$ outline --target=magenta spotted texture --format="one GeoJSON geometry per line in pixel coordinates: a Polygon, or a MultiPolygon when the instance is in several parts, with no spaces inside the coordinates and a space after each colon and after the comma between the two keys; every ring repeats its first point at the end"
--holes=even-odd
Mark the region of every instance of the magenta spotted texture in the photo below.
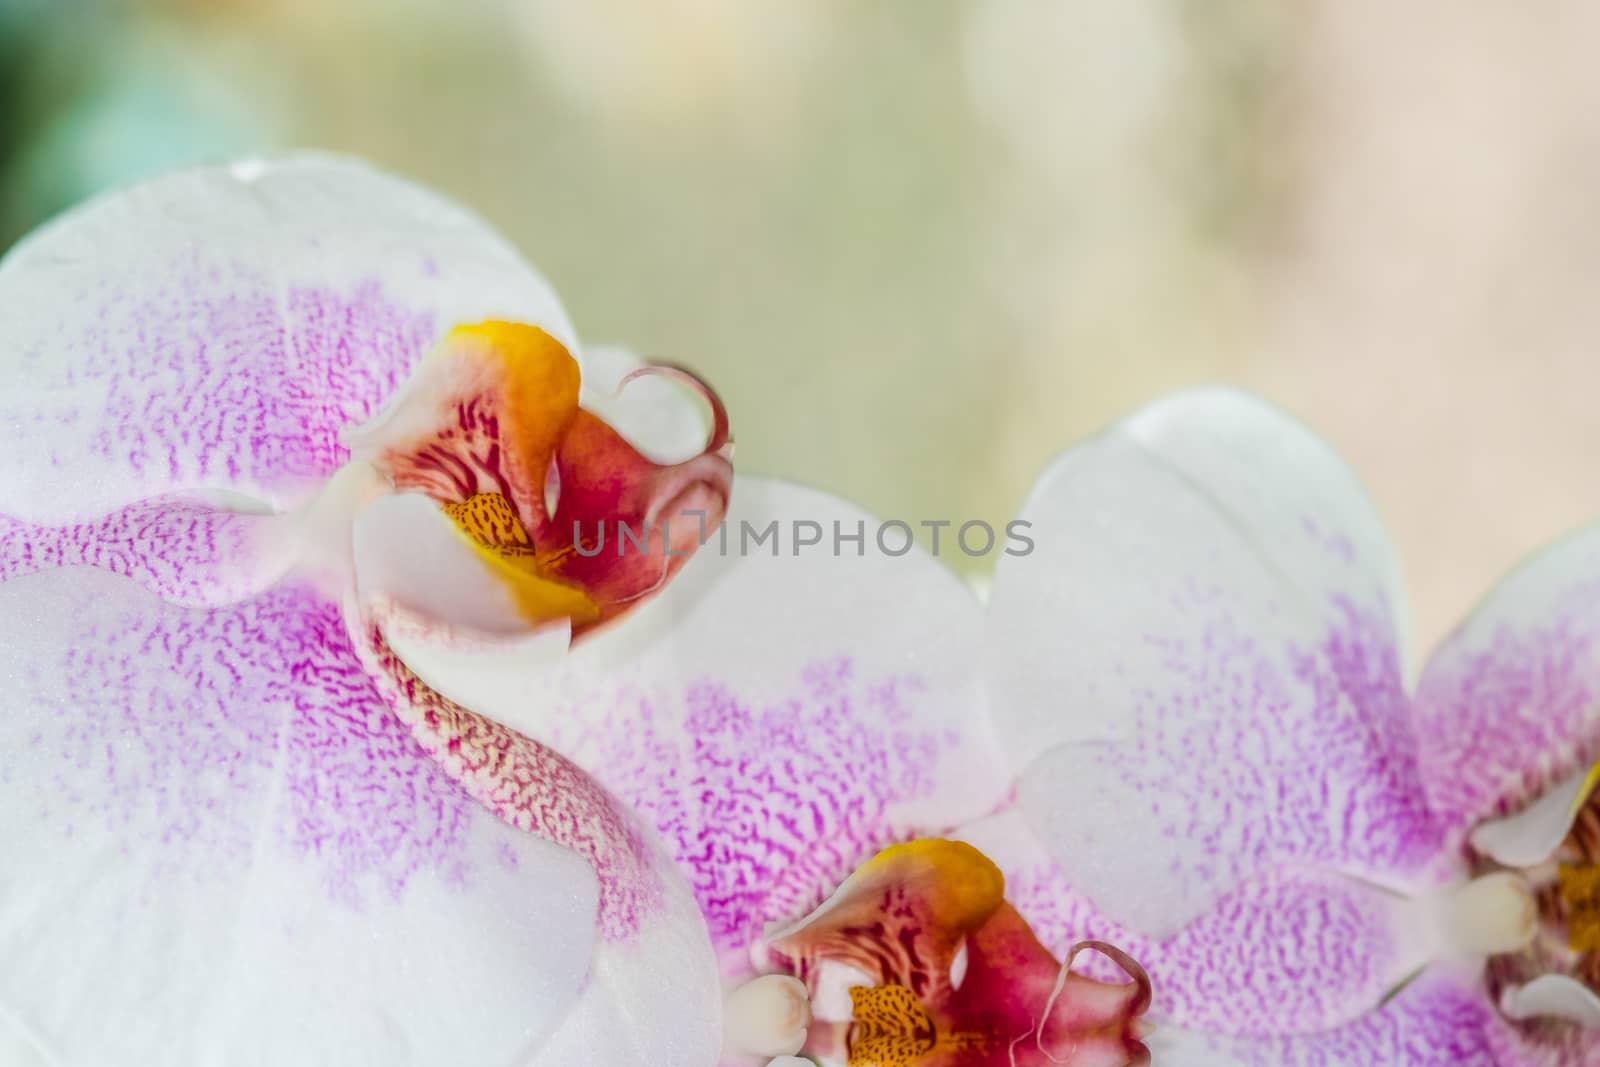
{"type": "Polygon", "coordinates": [[[1158,1036],[1150,1041],[1157,1060],[1165,1053],[1169,1062],[1197,1067],[1277,1067],[1290,1064],[1311,1067],[1350,1067],[1385,1064],[1422,1064],[1457,1067],[1503,1067],[1508,1063],[1540,1062],[1498,1057],[1487,1031],[1493,1026],[1488,1006],[1453,982],[1424,976],[1356,1022],[1342,1028],[1294,1037],[1241,1039],[1209,1034],[1170,1045],[1158,1036]]]}
{"type": "Polygon", "coordinates": [[[92,595],[107,583],[93,581],[80,597],[55,599],[51,608],[73,622],[71,641],[43,646],[27,663],[34,727],[25,742],[31,756],[60,768],[41,782],[29,808],[69,836],[91,821],[132,847],[159,840],[165,857],[191,879],[219,877],[262,845],[262,834],[308,863],[329,895],[358,911],[370,900],[401,898],[410,879],[424,873],[448,886],[465,887],[486,855],[499,860],[499,848],[472,849],[470,839],[493,823],[426,753],[392,712],[358,662],[337,610],[303,589],[282,586],[244,605],[200,611],[139,611],[142,601],[92,595]],[[158,656],[166,668],[152,677],[149,661],[158,656]]]}
{"type": "Polygon", "coordinates": [[[807,665],[791,683],[789,699],[754,704],[715,681],[704,680],[661,702],[649,697],[615,707],[610,716],[629,728],[608,733],[591,747],[581,736],[564,739],[575,749],[591,752],[600,778],[658,828],[689,875],[713,937],[726,950],[745,952],[766,923],[805,913],[887,839],[886,814],[892,802],[926,798],[936,787],[931,771],[957,739],[922,727],[912,709],[923,698],[924,683],[916,677],[860,677],[848,656],[807,665]]]}
{"type": "Polygon", "coordinates": [[[1586,535],[1524,565],[1505,586],[1491,594],[1478,615],[1448,639],[1426,668],[1417,695],[1418,730],[1428,738],[1423,767],[1430,801],[1458,830],[1491,815],[1502,814],[1566,776],[1600,759],[1600,742],[1593,725],[1600,698],[1600,622],[1595,615],[1600,600],[1600,546],[1586,535]]]}
{"type": "Polygon", "coordinates": [[[201,494],[190,492],[137,502],[92,520],[54,524],[0,518],[0,579],[69,566],[87,566],[127,577],[167,602],[189,606],[221,605],[236,601],[259,589],[277,574],[255,567],[273,527],[270,516],[222,509],[201,494]]]}
{"type": "MultiPolygon", "coordinates": [[[[1441,846],[1435,818],[1424,800],[1397,655],[1388,631],[1345,603],[1319,645],[1299,646],[1256,636],[1233,610],[1225,584],[1212,580],[1171,599],[1163,616],[1170,629],[1140,635],[1144,656],[1161,684],[1128,677],[1131,711],[1126,738],[1048,755],[1040,772],[1083,799],[1102,782],[1126,782],[1131,801],[1160,821],[1160,833],[1181,844],[1182,852],[1168,851],[1166,876],[1188,886],[1224,881],[1258,869],[1299,865],[1347,867],[1399,880],[1428,866],[1441,846]]],[[[1074,820],[1073,839],[1108,852],[1120,850],[1123,824],[1074,820]]]]}
{"type": "MultiPolygon", "coordinates": [[[[215,295],[213,268],[196,264],[192,273],[178,268],[159,290],[128,296],[111,287],[90,297],[98,311],[83,324],[79,343],[91,346],[101,358],[73,386],[144,378],[183,383],[183,389],[157,394],[112,393],[98,423],[85,429],[84,444],[108,476],[121,471],[171,487],[228,485],[258,487],[266,495],[326,477],[349,457],[338,438],[342,429],[364,422],[392,395],[440,331],[429,310],[394,302],[377,279],[361,279],[345,287],[282,288],[283,282],[244,262],[225,266],[236,286],[215,295]]],[[[25,350],[22,363],[34,379],[48,378],[50,349],[25,350]]],[[[47,455],[51,465],[73,466],[75,441],[47,455]]]]}

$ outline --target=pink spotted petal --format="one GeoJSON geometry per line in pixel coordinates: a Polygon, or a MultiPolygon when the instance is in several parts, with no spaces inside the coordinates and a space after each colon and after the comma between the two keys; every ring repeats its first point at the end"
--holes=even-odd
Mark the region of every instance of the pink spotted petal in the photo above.
{"type": "Polygon", "coordinates": [[[1590,528],[1540,553],[1504,578],[1429,660],[1418,688],[1415,711],[1428,797],[1455,830],[1464,831],[1485,818],[1518,811],[1547,790],[1591,765],[1600,755],[1600,528],[1590,528]]]}
{"type": "Polygon", "coordinates": [[[0,516],[0,581],[23,575],[68,566],[88,566],[125,576],[166,601],[187,606],[215,606],[232,603],[258,593],[280,578],[288,567],[285,518],[252,511],[235,510],[212,494],[194,492],[165,495],[127,505],[95,519],[57,524],[26,521],[0,516]]]}
{"type": "MultiPolygon", "coordinates": [[[[723,539],[715,536],[661,595],[619,627],[578,645],[558,664],[543,660],[518,673],[501,653],[488,649],[477,666],[462,649],[440,659],[419,655],[410,664],[432,685],[566,754],[643,814],[661,833],[689,878],[728,969],[748,972],[747,949],[766,923],[804,914],[890,839],[955,824],[990,810],[1006,791],[975,686],[978,604],[952,573],[919,551],[893,558],[875,547],[877,520],[828,495],[758,478],[740,477],[723,539]],[[825,543],[794,550],[795,521],[818,523],[825,543]],[[741,555],[742,523],[761,533],[771,522],[782,542],[749,543],[741,555]],[[864,528],[863,555],[847,541],[834,556],[834,522],[846,536],[864,528]]],[[[903,542],[891,532],[885,543],[896,552],[903,542]]]]}
{"type": "Polygon", "coordinates": [[[966,827],[961,836],[988,854],[1006,873],[1008,897],[1048,949],[1059,954],[1086,938],[1108,941],[1134,955],[1149,973],[1155,994],[1151,1015],[1158,1023],[1221,1033],[1261,1035],[1306,1032],[1334,1028],[1359,1018],[1430,959],[1429,931],[1398,897],[1363,883],[1327,872],[1299,869],[1262,872],[1237,885],[1211,909],[1166,938],[1149,938],[1112,922],[1069,882],[1059,864],[1040,846],[1017,813],[1011,812],[966,827]]]}
{"type": "Polygon", "coordinates": [[[1023,775],[1018,792],[1023,809],[1077,886],[1108,913],[1153,936],[1172,933],[1253,874],[1282,866],[1325,868],[1405,884],[1435,855],[1438,839],[1423,800],[1402,675],[1395,563],[1380,525],[1355,478],[1328,447],[1286,416],[1245,395],[1214,390],[1187,393],[1159,403],[1060,458],[1042,476],[1022,512],[1037,548],[999,561],[989,614],[984,675],[997,736],[1023,775]]]}
{"type": "Polygon", "coordinates": [[[181,489],[232,489],[279,508],[298,502],[348,458],[339,431],[369,419],[399,387],[423,353],[454,325],[505,317],[542,326],[576,351],[567,319],[543,279],[475,217],[433,194],[349,161],[309,156],[185,171],[91,201],[25,239],[0,264],[0,421],[10,447],[0,486],[0,516],[53,523],[95,519],[123,505],[181,489]]]}
{"type": "MultiPolygon", "coordinates": [[[[1172,1064],[1178,1067],[1508,1067],[1536,1067],[1534,1062],[1503,1059],[1496,1055],[1488,1035],[1491,1011],[1476,990],[1451,976],[1424,976],[1401,990],[1393,999],[1357,1020],[1336,1029],[1295,1036],[1258,1038],[1236,1037],[1160,1027],[1147,1039],[1156,1064],[1172,1064]]],[[[1540,1062],[1537,1067],[1588,1067],[1582,1061],[1540,1062]]]]}
{"type": "Polygon", "coordinates": [[[523,1064],[575,1006],[596,946],[597,880],[582,855],[507,825],[483,808],[412,738],[361,668],[337,608],[294,585],[232,607],[187,610],[163,603],[122,576],[76,567],[37,573],[0,584],[0,673],[8,681],[0,739],[0,1049],[22,1042],[53,1067],[97,1067],[108,1063],[270,1065],[523,1064]]]}

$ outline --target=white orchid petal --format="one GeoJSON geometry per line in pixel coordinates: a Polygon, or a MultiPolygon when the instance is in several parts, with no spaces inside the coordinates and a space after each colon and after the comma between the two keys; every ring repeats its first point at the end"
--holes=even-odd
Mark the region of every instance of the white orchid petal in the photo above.
{"type": "Polygon", "coordinates": [[[55,1065],[228,1063],[233,1064],[520,1064],[559,1026],[578,996],[594,945],[598,887],[593,869],[571,851],[514,829],[484,811],[411,739],[358,664],[337,609],[301,587],[284,586],[247,605],[189,611],[161,603],[123,577],[74,568],[20,578],[0,585],[0,670],[8,679],[7,715],[0,716],[0,747],[8,753],[0,783],[0,1001],[55,1065]]]}
{"type": "Polygon", "coordinates": [[[990,603],[984,674],[996,730],[1014,765],[1027,768],[1018,792],[1023,808],[1075,884],[1109,914],[1149,934],[1171,934],[1252,873],[1287,864],[1323,866],[1380,880],[1404,881],[1434,856],[1437,844],[1421,794],[1397,643],[1401,629],[1395,563],[1380,525],[1354,477],[1325,444],[1268,405],[1237,393],[1210,389],[1170,398],[1062,457],[1043,475],[1023,511],[1036,550],[1000,561],[990,603]]]}
{"type": "MultiPolygon", "coordinates": [[[[570,1067],[581,1064],[652,1064],[696,1066],[716,1064],[722,1036],[721,983],[696,901],[679,877],[663,877],[662,895],[635,935],[622,941],[600,941],[578,1003],[529,1063],[518,1067],[570,1067]]],[[[671,862],[662,856],[663,868],[671,862]]]]}
{"type": "MultiPolygon", "coordinates": [[[[650,691],[713,685],[742,703],[776,700],[772,725],[783,725],[782,711],[799,712],[807,691],[842,726],[856,718],[889,728],[884,737],[910,747],[895,762],[904,780],[870,783],[887,790],[884,813],[891,824],[939,826],[994,805],[1005,785],[986,718],[976,696],[975,657],[980,617],[972,595],[951,571],[918,548],[904,555],[887,555],[873,542],[879,520],[839,497],[770,479],[740,476],[726,526],[727,544],[716,534],[691,566],[629,625],[575,647],[562,675],[546,679],[572,704],[547,711],[546,732],[584,742],[595,741],[594,727],[614,721],[604,715],[606,697],[648,710],[650,691]],[[775,523],[782,541],[776,554],[739,543],[743,528],[761,529],[775,523]],[[822,544],[796,550],[793,535],[797,521],[822,527],[822,544]],[[832,540],[836,523],[845,534],[866,530],[860,556],[849,542],[836,552],[832,540]]],[[[851,736],[807,734],[802,727],[826,725],[800,716],[786,756],[798,761],[809,753],[821,762],[846,757],[851,736]]],[[[773,783],[804,800],[820,800],[821,782],[807,782],[796,761],[793,780],[773,783]]],[[[668,733],[659,740],[689,741],[690,737],[668,733]]],[[[757,731],[738,739],[753,745],[761,736],[757,731]]],[[[762,753],[748,748],[735,750],[752,759],[762,753]]]]}

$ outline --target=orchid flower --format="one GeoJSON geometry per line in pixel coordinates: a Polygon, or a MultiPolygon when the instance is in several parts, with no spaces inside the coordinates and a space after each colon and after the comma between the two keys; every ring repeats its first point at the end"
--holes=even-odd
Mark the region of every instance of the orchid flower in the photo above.
{"type": "Polygon", "coordinates": [[[644,816],[686,875],[715,945],[725,991],[725,1065],[757,1064],[801,1053],[819,1062],[857,1067],[1117,1067],[1148,1062],[1141,1034],[1150,990],[1136,959],[1091,938],[1041,944],[1013,906],[1001,872],[984,853],[944,835],[1004,803],[1012,785],[983,708],[979,673],[983,608],[965,584],[920,548],[897,555],[877,542],[878,520],[846,502],[816,490],[740,475],[722,532],[664,594],[640,610],[631,622],[535,664],[531,651],[511,662],[498,650],[420,649],[411,665],[435,690],[565,754],[644,816]],[[1082,972],[1092,958],[1105,964],[1093,980],[1082,972]],[[795,532],[824,542],[802,550],[795,532]]]}
{"type": "Polygon", "coordinates": [[[1600,1064],[1596,760],[1600,755],[1600,531],[1591,528],[1553,547],[1506,577],[1408,685],[1400,578],[1387,537],[1355,478],[1326,445],[1267,405],[1232,392],[1200,391],[1159,403],[1061,458],[1042,476],[1024,510],[1038,550],[1000,563],[992,591],[982,673],[996,737],[1021,773],[1015,807],[964,832],[1009,874],[1014,904],[1047,942],[1089,936],[1114,941],[1147,966],[1155,989],[1153,1055],[1185,1067],[1579,1067],[1600,1064]]]}
{"type": "Polygon", "coordinates": [[[721,1048],[721,987],[705,926],[687,886],[632,812],[559,754],[444,699],[417,682],[383,635],[391,628],[413,647],[559,645],[608,627],[628,632],[631,612],[661,590],[698,541],[655,520],[680,507],[719,519],[731,487],[725,417],[709,392],[679,371],[656,372],[612,351],[581,351],[548,285],[480,222],[435,196],[353,164],[308,158],[188,171],[90,203],[24,241],[0,264],[0,414],[10,458],[0,484],[0,665],[8,709],[0,724],[0,1059],[9,1064],[538,1064],[713,1061],[721,1048]],[[600,518],[657,530],[627,557],[587,553],[580,541],[600,518]]]}
{"type": "Polygon", "coordinates": [[[578,344],[544,281],[476,220],[434,196],[348,163],[304,159],[192,171],[98,201],[30,238],[0,265],[0,413],[18,459],[0,485],[0,652],[12,695],[0,784],[0,1052],[18,1063],[436,1064],[759,1063],[798,1052],[854,1067],[1139,1064],[1149,986],[1135,960],[1093,941],[1048,951],[1008,901],[1003,874],[984,854],[939,833],[994,808],[1009,788],[978,697],[979,608],[967,589],[925,555],[869,551],[868,516],[822,493],[741,477],[731,512],[726,417],[693,378],[578,344]],[[854,554],[728,550],[721,539],[803,522],[853,538],[854,554]],[[1100,953],[1123,970],[1102,981],[1074,972],[1075,959],[1100,953]],[[628,552],[603,550],[626,527],[640,538],[628,552]]]}

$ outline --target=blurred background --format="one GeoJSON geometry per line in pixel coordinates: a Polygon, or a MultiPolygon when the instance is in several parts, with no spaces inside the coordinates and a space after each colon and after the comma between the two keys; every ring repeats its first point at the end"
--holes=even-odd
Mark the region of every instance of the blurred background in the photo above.
{"type": "Polygon", "coordinates": [[[1593,59],[1600,7],[1586,0],[1469,6],[1443,1],[1315,0],[1291,6],[1227,0],[488,0],[251,0],[109,4],[0,0],[0,247],[84,195],[186,162],[302,145],[356,153],[454,195],[507,232],[554,281],[584,336],[697,366],[718,386],[733,412],[741,467],[823,485],[893,518],[1008,519],[1050,456],[1163,391],[1202,382],[1237,382],[1288,406],[1336,444],[1364,476],[1401,547],[1422,640],[1430,644],[1518,557],[1600,512],[1600,71],[1593,59]]]}

